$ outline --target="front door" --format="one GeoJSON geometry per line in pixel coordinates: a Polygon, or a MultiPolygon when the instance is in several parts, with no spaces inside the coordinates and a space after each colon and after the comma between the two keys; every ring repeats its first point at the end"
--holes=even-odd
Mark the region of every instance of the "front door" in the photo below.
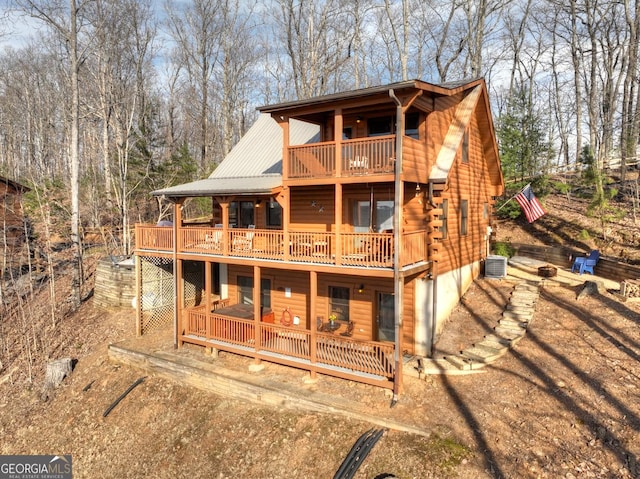
{"type": "Polygon", "coordinates": [[[395,325],[394,302],[394,294],[392,293],[379,292],[377,295],[377,340],[382,341],[388,341],[395,342],[395,325]]]}

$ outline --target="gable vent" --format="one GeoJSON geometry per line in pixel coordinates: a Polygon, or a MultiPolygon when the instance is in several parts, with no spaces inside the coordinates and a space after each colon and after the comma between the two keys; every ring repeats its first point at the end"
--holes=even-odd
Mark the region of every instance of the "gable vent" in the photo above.
{"type": "Polygon", "coordinates": [[[506,277],[507,271],[507,258],[503,256],[495,255],[489,255],[485,260],[485,278],[498,279],[506,277]]]}

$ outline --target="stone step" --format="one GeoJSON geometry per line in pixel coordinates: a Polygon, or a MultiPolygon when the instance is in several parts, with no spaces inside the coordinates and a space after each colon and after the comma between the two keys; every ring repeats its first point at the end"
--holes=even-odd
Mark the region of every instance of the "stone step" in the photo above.
{"type": "Polygon", "coordinates": [[[535,312],[535,308],[527,306],[523,306],[511,304],[508,304],[506,308],[507,311],[512,311],[516,312],[529,313],[533,314],[535,312]]]}
{"type": "Polygon", "coordinates": [[[515,291],[523,291],[539,293],[539,287],[535,285],[532,285],[524,283],[517,284],[514,288],[515,291]]]}
{"type": "MultiPolygon", "coordinates": [[[[424,368],[421,374],[434,375],[452,375],[469,374],[473,372],[471,369],[466,369],[462,370],[452,363],[444,359],[424,359],[424,368]]],[[[416,372],[416,378],[418,375],[416,372]]]]}
{"type": "Polygon", "coordinates": [[[461,356],[446,356],[445,359],[450,363],[457,367],[460,370],[465,370],[467,371],[472,369],[472,364],[466,360],[466,359],[461,356]]]}
{"type": "Polygon", "coordinates": [[[530,322],[533,316],[533,314],[529,313],[522,313],[511,311],[505,311],[502,315],[503,320],[504,319],[508,319],[516,321],[530,322]]]}
{"type": "Polygon", "coordinates": [[[475,347],[469,347],[461,352],[461,355],[465,358],[473,362],[477,362],[486,364],[492,362],[500,357],[503,354],[496,351],[498,350],[489,351],[485,348],[475,347]]]}
{"type": "Polygon", "coordinates": [[[487,336],[495,336],[502,339],[510,341],[510,347],[512,347],[525,336],[526,330],[522,329],[516,330],[505,328],[501,328],[499,325],[494,328],[494,333],[487,336]]]}
{"type": "Polygon", "coordinates": [[[503,349],[508,348],[508,346],[497,342],[492,342],[484,338],[480,341],[472,344],[473,347],[479,347],[485,349],[490,353],[494,353],[503,349]]]}
{"type": "Polygon", "coordinates": [[[491,344],[495,344],[497,349],[499,347],[504,347],[509,348],[511,345],[511,339],[506,337],[493,334],[485,335],[480,344],[482,343],[491,344]]]}
{"type": "Polygon", "coordinates": [[[498,324],[493,328],[493,332],[492,336],[497,336],[500,338],[508,339],[511,343],[512,347],[514,342],[520,339],[526,334],[527,330],[523,328],[514,329],[501,326],[498,324]]]}
{"type": "Polygon", "coordinates": [[[526,329],[528,325],[529,324],[525,321],[521,321],[507,318],[503,318],[498,321],[498,325],[505,327],[510,327],[515,329],[519,328],[526,329]]]}
{"type": "Polygon", "coordinates": [[[513,289],[515,290],[511,293],[511,297],[516,297],[528,299],[537,300],[539,296],[539,292],[537,291],[532,291],[524,289],[513,289]]]}
{"type": "Polygon", "coordinates": [[[528,306],[532,307],[536,304],[536,300],[532,298],[522,297],[516,296],[512,296],[509,301],[509,304],[515,305],[528,306]]]}
{"type": "Polygon", "coordinates": [[[525,335],[526,329],[518,327],[512,327],[504,325],[499,325],[494,328],[494,332],[498,334],[510,334],[514,335],[512,342],[517,339],[517,336],[523,337],[525,335]]]}
{"type": "Polygon", "coordinates": [[[493,354],[496,359],[507,353],[509,349],[509,346],[506,346],[499,343],[483,339],[481,342],[472,344],[474,347],[486,350],[488,354],[493,354]]]}
{"type": "Polygon", "coordinates": [[[509,303],[506,308],[503,309],[506,311],[512,311],[516,313],[527,313],[532,314],[536,312],[535,304],[525,304],[509,303]]]}

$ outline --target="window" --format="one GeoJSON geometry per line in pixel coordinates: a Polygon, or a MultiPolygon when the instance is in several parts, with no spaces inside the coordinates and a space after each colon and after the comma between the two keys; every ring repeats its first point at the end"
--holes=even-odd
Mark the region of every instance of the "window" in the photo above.
{"type": "Polygon", "coordinates": [[[394,201],[390,200],[381,200],[376,202],[375,218],[376,230],[378,232],[386,232],[393,231],[393,221],[394,205],[394,201]]]}
{"type": "Polygon", "coordinates": [[[392,117],[388,116],[389,117],[382,117],[372,118],[368,119],[368,136],[375,136],[390,135],[392,132],[392,117]]]}
{"type": "Polygon", "coordinates": [[[269,201],[266,213],[266,224],[267,228],[282,229],[282,208],[279,203],[273,201],[269,201]]]}
{"type": "Polygon", "coordinates": [[[368,200],[366,201],[354,201],[353,206],[353,219],[352,223],[355,231],[360,233],[364,232],[368,232],[371,224],[371,219],[370,214],[371,204],[368,200]]]}
{"type": "Polygon", "coordinates": [[[253,277],[238,276],[237,280],[238,292],[238,304],[253,304],[253,277]]]}
{"type": "Polygon", "coordinates": [[[377,339],[381,341],[395,341],[395,314],[394,293],[379,292],[377,300],[377,339]]]}
{"type": "Polygon", "coordinates": [[[270,295],[271,291],[271,279],[267,278],[261,278],[261,308],[271,308],[271,299],[270,295]]]}
{"type": "Polygon", "coordinates": [[[352,127],[347,127],[343,128],[343,133],[342,138],[343,140],[352,139],[353,137],[352,127]]]}
{"type": "Polygon", "coordinates": [[[329,315],[335,315],[337,321],[349,321],[349,310],[350,288],[337,286],[329,286],[329,315]]]}
{"type": "Polygon", "coordinates": [[[413,112],[415,113],[410,113],[405,115],[405,135],[411,137],[415,139],[419,139],[419,121],[420,117],[418,112],[413,112]]]}
{"type": "Polygon", "coordinates": [[[220,295],[220,263],[211,263],[211,269],[212,293],[220,295]]]}
{"type": "Polygon", "coordinates": [[[441,229],[442,235],[442,239],[446,239],[447,238],[448,230],[448,199],[443,199],[442,206],[442,213],[441,217],[442,223],[441,229]]]}
{"type": "Polygon", "coordinates": [[[460,233],[462,236],[467,235],[468,231],[468,200],[464,199],[462,200],[461,201],[461,226],[460,233]]]}
{"type": "MultiPolygon", "coordinates": [[[[253,277],[239,276],[237,277],[238,295],[238,304],[253,304],[253,277]]],[[[268,278],[261,278],[261,307],[267,308],[271,307],[270,295],[271,291],[271,280],[268,278]]]]}
{"type": "Polygon", "coordinates": [[[463,136],[462,142],[461,159],[462,163],[469,163],[469,133],[468,129],[465,129],[463,136]]]}
{"type": "Polygon", "coordinates": [[[229,223],[231,227],[235,227],[246,228],[250,225],[255,224],[254,205],[253,201],[243,201],[241,202],[231,202],[229,208],[229,223]]]}
{"type": "Polygon", "coordinates": [[[368,200],[359,200],[353,202],[353,211],[352,224],[355,232],[364,233],[369,233],[372,229],[377,232],[389,232],[393,230],[394,200],[375,200],[375,210],[371,212],[371,202],[368,200]],[[370,217],[373,212],[374,217],[370,217]]]}
{"type": "Polygon", "coordinates": [[[246,228],[250,225],[255,225],[254,207],[254,203],[251,201],[241,201],[240,204],[240,217],[239,226],[242,228],[246,228]]]}

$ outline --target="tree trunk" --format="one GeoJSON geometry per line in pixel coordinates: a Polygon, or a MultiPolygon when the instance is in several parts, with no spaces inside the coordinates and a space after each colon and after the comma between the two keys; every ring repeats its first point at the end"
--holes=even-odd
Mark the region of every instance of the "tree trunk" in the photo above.
{"type": "Polygon", "coordinates": [[[70,0],[70,17],[71,25],[69,37],[71,53],[70,65],[71,75],[71,136],[70,149],[71,183],[71,239],[75,266],[72,281],[72,303],[75,308],[79,308],[81,301],[81,289],[83,278],[83,262],[80,235],[79,170],[79,87],[78,75],[80,63],[78,58],[77,29],[77,11],[76,0],[70,0]]]}

